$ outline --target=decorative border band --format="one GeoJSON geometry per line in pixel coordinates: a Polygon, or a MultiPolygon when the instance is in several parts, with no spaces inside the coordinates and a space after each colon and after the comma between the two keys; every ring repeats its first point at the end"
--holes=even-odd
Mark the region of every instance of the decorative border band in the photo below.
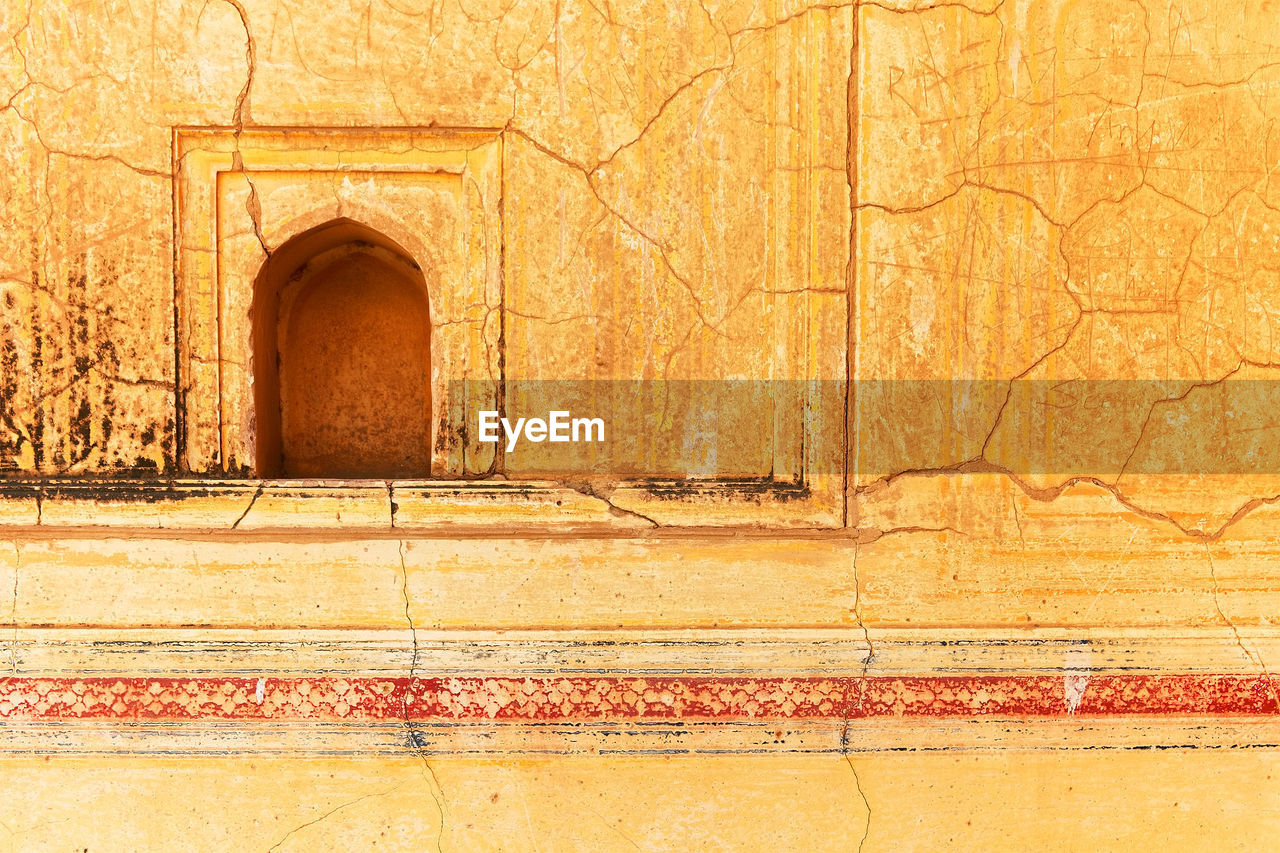
{"type": "Polygon", "coordinates": [[[1263,716],[1280,715],[1280,698],[1267,675],[1093,675],[1069,672],[1062,676],[944,676],[800,678],[700,677],[470,677],[412,678],[331,677],[263,678],[16,677],[0,679],[0,720],[211,721],[475,722],[480,721],[662,721],[849,720],[887,718],[963,719],[1151,715],[1167,717],[1263,716]]]}

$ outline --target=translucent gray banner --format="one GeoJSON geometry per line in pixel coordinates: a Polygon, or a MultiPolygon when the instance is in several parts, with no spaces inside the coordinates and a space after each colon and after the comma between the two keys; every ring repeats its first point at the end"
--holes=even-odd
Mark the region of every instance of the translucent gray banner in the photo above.
{"type": "Polygon", "coordinates": [[[860,477],[924,469],[942,469],[980,460],[1016,473],[1112,477],[1122,474],[1243,474],[1280,472],[1280,380],[1195,381],[1191,380],[866,380],[857,382],[769,380],[510,380],[503,383],[469,382],[450,384],[441,418],[439,439],[493,454],[495,469],[523,476],[611,475],[619,477],[795,480],[844,472],[850,463],[860,477]]]}

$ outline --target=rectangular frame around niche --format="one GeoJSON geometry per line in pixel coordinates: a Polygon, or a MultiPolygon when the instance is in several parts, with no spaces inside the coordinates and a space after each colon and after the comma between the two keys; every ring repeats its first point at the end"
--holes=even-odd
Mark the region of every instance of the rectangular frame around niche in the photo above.
{"type": "MultiPolygon", "coordinates": [[[[225,348],[236,340],[230,312],[247,310],[243,277],[267,258],[261,240],[279,246],[278,223],[252,223],[245,198],[235,198],[247,224],[229,222],[237,215],[227,187],[253,190],[252,178],[298,172],[329,185],[335,200],[330,216],[342,215],[341,193],[355,174],[380,191],[428,174],[466,184],[472,197],[464,226],[471,279],[458,305],[480,306],[479,316],[450,318],[465,325],[446,376],[433,357],[433,401],[445,402],[450,383],[493,379],[491,401],[467,401],[466,412],[501,404],[501,369],[497,345],[503,321],[506,227],[501,208],[505,191],[504,134],[498,129],[257,128],[240,132],[224,127],[186,127],[173,130],[178,436],[178,466],[184,474],[222,478],[248,472],[243,453],[253,434],[245,413],[252,410],[252,381],[243,359],[227,357],[225,348]],[[238,285],[227,284],[228,246],[249,260],[237,265],[238,285]]],[[[845,364],[845,352],[815,356],[810,345],[792,337],[800,351],[786,354],[784,375],[809,377],[810,389],[802,394],[803,410],[774,427],[796,437],[797,447],[782,450],[789,475],[742,480],[621,478],[572,487],[603,500],[625,528],[640,520],[660,526],[790,528],[836,527],[845,523],[845,408],[831,407],[829,369],[833,360],[845,364]]],[[[566,483],[539,477],[537,482],[484,478],[496,470],[492,445],[481,445],[473,437],[433,452],[431,481],[396,482],[397,493],[415,503],[510,506],[513,497],[549,524],[581,522],[575,517],[559,518],[566,483]]],[[[810,331],[820,340],[846,342],[847,306],[827,293],[801,293],[793,297],[779,322],[810,331]]]]}
{"type": "MultiPolygon", "coordinates": [[[[453,286],[432,291],[433,357],[433,422],[444,417],[447,386],[464,380],[472,391],[488,384],[489,406],[496,397],[501,295],[501,241],[502,141],[498,130],[268,129],[239,132],[223,128],[185,128],[174,131],[175,207],[179,468],[195,474],[236,475],[251,470],[255,432],[250,337],[254,280],[267,258],[266,246],[274,250],[301,232],[346,217],[376,229],[423,261],[427,252],[453,286]],[[446,227],[454,239],[421,246],[412,242],[446,227]]],[[[437,479],[476,477],[489,471],[493,461],[492,447],[451,443],[433,448],[430,473],[437,479]]],[[[456,424],[447,424],[441,434],[460,435],[456,424]]]]}

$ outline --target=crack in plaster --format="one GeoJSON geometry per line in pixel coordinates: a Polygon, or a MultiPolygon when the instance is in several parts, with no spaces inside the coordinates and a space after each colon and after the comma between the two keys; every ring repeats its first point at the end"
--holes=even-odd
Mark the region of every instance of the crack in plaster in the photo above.
{"type": "Polygon", "coordinates": [[[401,782],[383,791],[373,792],[366,794],[355,799],[341,804],[315,818],[300,825],[290,830],[268,849],[268,853],[273,853],[283,847],[290,837],[301,831],[324,821],[338,812],[369,799],[388,795],[403,787],[405,783],[401,782]]]}
{"type": "Polygon", "coordinates": [[[1169,524],[1185,537],[1201,542],[1218,540],[1233,526],[1260,507],[1280,502],[1280,494],[1251,498],[1239,507],[1224,523],[1214,530],[1186,526],[1171,515],[1144,507],[1128,497],[1119,487],[1096,476],[1076,475],[1052,486],[1035,486],[1006,466],[995,464],[979,456],[947,466],[907,469],[879,477],[868,483],[853,488],[852,493],[858,496],[871,493],[901,478],[916,477],[951,476],[974,473],[995,474],[1005,476],[1031,499],[1044,503],[1051,503],[1071,488],[1083,484],[1092,485],[1107,492],[1124,508],[1147,520],[1169,524]]]}
{"type": "Polygon", "coordinates": [[[853,614],[855,618],[857,628],[861,629],[867,649],[858,686],[858,699],[856,707],[849,707],[844,717],[841,733],[841,753],[853,776],[855,787],[866,813],[866,821],[857,849],[860,853],[870,833],[872,810],[868,797],[862,785],[860,775],[853,761],[850,748],[851,732],[851,718],[854,712],[861,710],[865,701],[867,680],[875,655],[874,646],[861,612],[861,587],[858,569],[858,560],[860,553],[861,543],[855,539],[850,564],[854,586],[853,614]]]}
{"type": "Polygon", "coordinates": [[[855,528],[855,542],[863,544],[869,544],[875,542],[884,537],[901,534],[950,532],[970,539],[971,534],[967,532],[954,527],[948,526],[933,527],[917,525],[908,525],[884,529],[872,528],[855,528]]]}
{"type": "Polygon", "coordinates": [[[1024,551],[1028,548],[1023,527],[1017,499],[1015,494],[1010,493],[1010,501],[1012,512],[1020,543],[1024,551]]]}
{"type": "Polygon", "coordinates": [[[847,239],[848,253],[845,272],[847,329],[846,336],[844,406],[842,416],[843,457],[845,481],[843,485],[842,524],[847,527],[856,525],[853,497],[849,487],[856,453],[855,434],[860,428],[860,410],[853,415],[853,379],[859,375],[860,324],[852,320],[853,307],[858,304],[857,258],[859,245],[858,234],[858,174],[856,153],[858,148],[860,126],[859,69],[860,38],[859,15],[855,8],[851,25],[849,71],[846,83],[846,136],[845,181],[849,196],[849,221],[847,239]]]}
{"type": "Polygon", "coordinates": [[[96,155],[76,152],[54,147],[44,140],[41,129],[34,118],[25,114],[15,103],[9,103],[6,108],[13,112],[25,123],[31,127],[37,141],[46,154],[46,160],[51,154],[69,159],[91,162],[113,162],[143,177],[161,179],[167,181],[172,180],[172,172],[154,169],[137,165],[115,154],[109,153],[96,155]]]}
{"type": "Polygon", "coordinates": [[[266,256],[271,257],[271,251],[265,238],[261,220],[262,216],[261,205],[256,186],[244,165],[242,153],[240,149],[241,137],[247,123],[252,123],[250,100],[256,73],[257,44],[251,29],[247,11],[239,0],[223,0],[233,7],[239,18],[246,36],[246,76],[244,85],[237,96],[232,117],[233,139],[232,166],[231,171],[243,175],[249,190],[245,211],[249,214],[255,236],[266,256]]]}
{"type": "Polygon", "coordinates": [[[913,6],[893,5],[872,0],[858,0],[854,5],[858,8],[873,8],[898,15],[911,15],[924,13],[940,9],[959,9],[980,17],[993,17],[998,15],[1006,1],[1002,0],[989,9],[984,10],[964,3],[954,2],[928,2],[913,6]]]}
{"type": "Polygon", "coordinates": [[[1170,380],[1170,382],[1185,382],[1189,383],[1187,388],[1179,394],[1153,401],[1144,419],[1134,446],[1126,458],[1117,476],[1117,483],[1124,476],[1134,456],[1142,446],[1147,430],[1158,407],[1185,401],[1194,392],[1217,387],[1226,383],[1235,375],[1247,368],[1267,370],[1280,368],[1280,363],[1255,361],[1248,359],[1241,359],[1238,364],[1224,375],[1216,379],[1200,381],[1180,380],[1170,380]]]}
{"type": "Polygon", "coordinates": [[[408,579],[404,539],[399,539],[397,543],[401,572],[401,582],[405,617],[411,633],[412,651],[407,688],[403,693],[402,715],[407,732],[407,744],[421,760],[429,791],[439,811],[440,824],[436,842],[437,850],[443,851],[443,840],[446,818],[445,793],[437,775],[429,760],[424,737],[413,721],[410,712],[420,653],[417,631],[413,617],[408,589],[408,579]]]}
{"type": "Polygon", "coordinates": [[[245,83],[237,97],[233,114],[233,126],[237,135],[243,131],[249,109],[249,101],[256,71],[256,62],[257,46],[250,27],[247,11],[239,0],[224,0],[228,5],[232,6],[239,18],[246,35],[246,55],[247,73],[245,83]]]}
{"type": "Polygon", "coordinates": [[[605,494],[596,488],[594,484],[584,481],[566,481],[562,484],[579,493],[600,501],[605,504],[611,514],[617,517],[628,517],[637,518],[656,528],[662,527],[661,523],[654,519],[635,510],[617,506],[612,500],[612,492],[605,494]]]}
{"type": "Polygon", "coordinates": [[[724,31],[732,39],[750,33],[760,33],[769,32],[795,22],[814,12],[832,12],[847,9],[856,9],[861,6],[870,4],[857,0],[853,2],[844,2],[831,4],[817,3],[809,5],[766,24],[751,26],[745,26],[733,31],[724,31]]]}
{"type": "Polygon", "coordinates": [[[1221,590],[1210,545],[1207,541],[1204,545],[1210,573],[1212,601],[1218,616],[1233,635],[1235,643],[1248,660],[1259,668],[1264,681],[1274,700],[1280,703],[1280,695],[1272,681],[1268,668],[1257,649],[1250,650],[1245,644],[1237,626],[1225,613],[1221,604],[1221,590]]]}
{"type": "MultiPolygon", "coordinates": [[[[140,167],[114,154],[92,155],[57,149],[46,142],[35,119],[23,113],[17,102],[32,89],[38,86],[60,95],[67,95],[78,83],[62,88],[35,79],[31,74],[29,60],[20,40],[20,36],[31,29],[31,20],[33,3],[28,2],[26,9],[26,16],[23,26],[17,29],[10,38],[22,64],[22,75],[26,81],[7,100],[0,112],[13,111],[21,121],[30,126],[40,146],[46,152],[46,183],[48,178],[47,155],[54,154],[70,159],[104,162],[114,162],[127,168],[142,176],[171,179],[171,173],[140,167]]],[[[46,188],[46,202],[49,206],[51,220],[52,214],[52,201],[48,197],[46,188]]],[[[101,74],[117,84],[123,83],[107,74],[101,74]]]]}
{"type": "Polygon", "coordinates": [[[231,529],[237,529],[247,516],[260,496],[264,493],[265,484],[259,484],[251,496],[249,501],[242,513],[232,524],[231,529]]]}

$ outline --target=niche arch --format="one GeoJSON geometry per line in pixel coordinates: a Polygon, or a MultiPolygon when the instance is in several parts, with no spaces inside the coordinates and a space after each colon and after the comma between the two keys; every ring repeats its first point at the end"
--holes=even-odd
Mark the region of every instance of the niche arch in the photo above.
{"type": "Polygon", "coordinates": [[[337,218],[311,228],[288,239],[264,263],[254,283],[252,326],[255,466],[258,476],[309,478],[424,478],[430,476],[432,445],[432,333],[430,293],[421,267],[401,245],[376,229],[347,218],[337,218]]]}

